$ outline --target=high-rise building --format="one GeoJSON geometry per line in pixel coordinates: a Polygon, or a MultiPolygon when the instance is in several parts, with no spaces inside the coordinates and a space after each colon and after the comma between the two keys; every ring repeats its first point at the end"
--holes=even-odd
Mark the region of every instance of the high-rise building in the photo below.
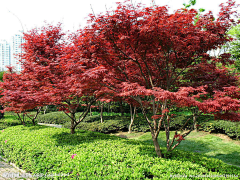
{"type": "Polygon", "coordinates": [[[0,43],[0,71],[5,71],[7,70],[6,66],[13,66],[16,71],[19,72],[23,69],[21,69],[21,65],[19,62],[19,54],[22,53],[22,49],[21,44],[24,43],[23,35],[21,34],[15,34],[12,38],[10,43],[9,43],[5,40],[1,40],[0,43]]]}
{"type": "Polygon", "coordinates": [[[22,49],[21,45],[24,41],[23,36],[22,34],[16,34],[12,37],[11,42],[11,66],[15,67],[16,71],[20,72],[22,70],[21,68],[21,64],[19,62],[19,54],[22,53],[22,49]]]}
{"type": "Polygon", "coordinates": [[[0,43],[0,71],[5,71],[7,70],[6,66],[9,66],[11,63],[11,49],[10,49],[11,47],[9,43],[5,40],[1,40],[0,43]]]}

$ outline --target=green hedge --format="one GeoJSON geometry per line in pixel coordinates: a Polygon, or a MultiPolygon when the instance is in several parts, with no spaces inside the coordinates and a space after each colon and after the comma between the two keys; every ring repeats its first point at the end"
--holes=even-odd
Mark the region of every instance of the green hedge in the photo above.
{"type": "Polygon", "coordinates": [[[64,112],[61,112],[57,111],[59,112],[54,112],[38,115],[37,119],[35,120],[39,123],[57,124],[63,124],[71,120],[70,119],[64,112]]]}
{"type": "MultiPolygon", "coordinates": [[[[77,129],[87,130],[100,132],[105,133],[109,133],[119,131],[127,131],[130,121],[130,117],[128,116],[120,116],[117,114],[107,114],[110,116],[103,116],[104,123],[100,123],[100,115],[95,113],[96,115],[86,117],[83,122],[80,123],[77,127],[77,129]]],[[[53,113],[48,113],[44,115],[39,115],[37,119],[38,122],[43,123],[58,124],[62,124],[67,128],[71,127],[70,126],[70,119],[65,113],[61,112],[51,112],[53,113]]],[[[185,123],[188,118],[191,118],[191,120],[190,120],[185,128],[188,129],[192,126],[192,120],[192,116],[188,115],[182,115],[180,114],[175,117],[172,118],[170,122],[170,130],[180,129],[179,128],[185,123]]],[[[132,127],[132,131],[144,132],[148,132],[149,130],[148,124],[143,116],[139,116],[135,118],[134,123],[132,127]]],[[[209,115],[203,115],[198,117],[198,121],[200,122],[206,120],[211,120],[213,117],[209,115]]],[[[80,113],[77,113],[76,116],[79,117],[80,113]]]]}
{"type": "MultiPolygon", "coordinates": [[[[65,113],[61,111],[56,111],[58,112],[53,112],[44,114],[40,114],[37,118],[36,120],[38,123],[42,123],[57,124],[65,124],[66,122],[70,122],[70,117],[68,117],[65,113]]],[[[99,120],[100,122],[100,117],[99,115],[96,115],[92,116],[87,116],[84,120],[84,122],[90,122],[97,121],[99,120]]],[[[82,113],[76,113],[76,118],[78,118],[81,114],[82,113]]]]}
{"type": "MultiPolygon", "coordinates": [[[[19,125],[21,125],[20,119],[19,121],[16,116],[13,115],[13,113],[5,113],[4,118],[0,119],[0,130],[4,129],[8,127],[19,125]]],[[[32,123],[28,118],[25,123],[27,124],[31,124],[32,123]]]]}
{"type": "MultiPolygon", "coordinates": [[[[225,175],[234,175],[231,179],[238,179],[240,176],[240,168],[228,165],[219,160],[203,156],[199,154],[180,151],[175,151],[165,159],[157,157],[153,146],[146,143],[134,140],[130,140],[95,132],[77,130],[73,135],[69,134],[69,129],[61,128],[62,129],[42,126],[28,127],[20,126],[16,126],[5,129],[4,132],[0,132],[0,154],[21,168],[32,174],[37,174],[41,173],[45,175],[58,174],[64,174],[67,176],[61,179],[85,179],[106,180],[110,179],[115,180],[156,179],[167,180],[174,176],[183,176],[177,179],[226,179],[225,175]],[[202,176],[208,177],[203,178],[202,176]]],[[[38,177],[38,179],[53,179],[53,177],[38,177]]]]}
{"type": "MultiPolygon", "coordinates": [[[[87,116],[77,127],[78,129],[101,132],[104,133],[110,133],[118,131],[127,131],[130,121],[130,117],[126,116],[121,117],[116,114],[112,114],[108,116],[103,116],[104,123],[100,123],[100,115],[95,113],[96,115],[91,116],[87,116]]],[[[239,138],[240,134],[240,127],[239,123],[235,122],[223,121],[214,121],[214,117],[211,115],[201,115],[197,117],[197,121],[200,126],[200,130],[211,132],[218,132],[227,134],[230,138],[239,138]]],[[[65,113],[61,112],[51,112],[53,113],[48,113],[44,115],[38,115],[37,121],[41,123],[60,124],[65,125],[63,126],[70,129],[70,119],[65,113]]],[[[191,118],[184,129],[189,129],[193,123],[192,116],[190,115],[179,114],[175,117],[171,118],[170,125],[170,130],[175,130],[181,128],[183,124],[187,121],[188,118],[191,118]]],[[[132,131],[144,132],[148,132],[149,128],[147,123],[143,116],[138,116],[140,117],[135,117],[134,124],[132,127],[132,131]]],[[[76,116],[79,117],[80,113],[77,113],[76,116]]]]}
{"type": "MultiPolygon", "coordinates": [[[[113,133],[119,131],[127,131],[128,122],[127,122],[123,120],[106,120],[102,123],[99,121],[97,121],[89,123],[85,122],[81,122],[76,128],[76,129],[80,129],[83,130],[99,132],[107,134],[109,133],[113,133]]],[[[68,122],[64,124],[65,129],[66,128],[70,128],[70,122],[68,122]]]]}
{"type": "Polygon", "coordinates": [[[228,135],[229,137],[239,139],[240,137],[240,122],[235,122],[220,120],[215,120],[217,121],[211,120],[213,121],[204,122],[200,123],[200,127],[199,130],[201,130],[212,133],[223,133],[228,135]]]}

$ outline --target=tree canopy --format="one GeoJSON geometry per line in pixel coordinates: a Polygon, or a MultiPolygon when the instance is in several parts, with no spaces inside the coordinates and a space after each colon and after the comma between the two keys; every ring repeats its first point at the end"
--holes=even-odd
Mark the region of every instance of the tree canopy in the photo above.
{"type": "MultiPolygon", "coordinates": [[[[214,114],[216,118],[232,120],[239,120],[238,111],[240,107],[239,94],[239,77],[235,74],[229,72],[225,66],[233,63],[229,54],[223,54],[219,57],[211,56],[208,52],[215,49],[232,40],[227,33],[231,26],[235,23],[234,16],[235,1],[230,0],[225,4],[221,4],[221,9],[217,18],[214,18],[212,12],[198,14],[198,10],[182,8],[177,10],[173,13],[169,13],[166,6],[145,7],[140,4],[133,6],[129,1],[118,3],[118,7],[112,12],[108,12],[97,16],[90,14],[89,26],[74,33],[65,39],[60,26],[47,26],[40,29],[34,29],[25,34],[24,52],[22,58],[23,70],[19,76],[30,81],[19,86],[26,86],[32,90],[37,85],[33,92],[29,90],[29,94],[39,93],[38,98],[45,99],[40,106],[47,103],[58,105],[71,119],[71,133],[74,133],[74,129],[86,116],[92,104],[97,100],[101,100],[121,98],[140,107],[150,129],[155,149],[158,156],[163,157],[157,140],[161,127],[166,131],[167,150],[172,151],[192,130],[181,134],[177,130],[171,142],[169,124],[173,115],[172,111],[173,107],[197,107],[201,112],[214,114]],[[78,106],[87,106],[79,120],[74,117],[78,106]],[[152,110],[151,118],[146,114],[147,108],[152,110]]],[[[15,87],[5,88],[3,92],[9,96],[15,93],[15,87]]]]}

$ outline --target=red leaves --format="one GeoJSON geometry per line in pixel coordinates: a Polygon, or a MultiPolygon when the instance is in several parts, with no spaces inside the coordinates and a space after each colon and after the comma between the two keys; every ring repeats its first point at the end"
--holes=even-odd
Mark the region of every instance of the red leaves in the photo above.
{"type": "Polygon", "coordinates": [[[168,113],[170,111],[168,109],[164,109],[163,111],[162,109],[162,114],[168,113]]]}
{"type": "Polygon", "coordinates": [[[185,140],[182,135],[178,134],[175,134],[174,138],[178,138],[177,141],[180,142],[183,140],[185,140]]]}
{"type": "Polygon", "coordinates": [[[161,115],[153,115],[151,118],[155,120],[159,119],[163,116],[161,115]]]}

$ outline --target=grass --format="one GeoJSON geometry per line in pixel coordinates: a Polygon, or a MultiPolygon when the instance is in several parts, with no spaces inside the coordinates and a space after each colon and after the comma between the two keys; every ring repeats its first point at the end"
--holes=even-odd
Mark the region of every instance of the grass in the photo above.
{"type": "MultiPolygon", "coordinates": [[[[200,154],[219,159],[229,164],[240,166],[240,141],[232,140],[225,140],[219,137],[209,133],[199,131],[201,132],[191,132],[181,143],[177,148],[177,149],[190,152],[196,152],[200,154]]],[[[151,143],[152,145],[152,140],[150,132],[149,132],[142,135],[135,137],[134,139],[143,141],[144,142],[151,143]]],[[[162,147],[166,146],[165,136],[165,132],[160,132],[159,137],[159,142],[162,147]]],[[[174,132],[171,132],[171,136],[169,137],[174,137],[174,132]]]]}

